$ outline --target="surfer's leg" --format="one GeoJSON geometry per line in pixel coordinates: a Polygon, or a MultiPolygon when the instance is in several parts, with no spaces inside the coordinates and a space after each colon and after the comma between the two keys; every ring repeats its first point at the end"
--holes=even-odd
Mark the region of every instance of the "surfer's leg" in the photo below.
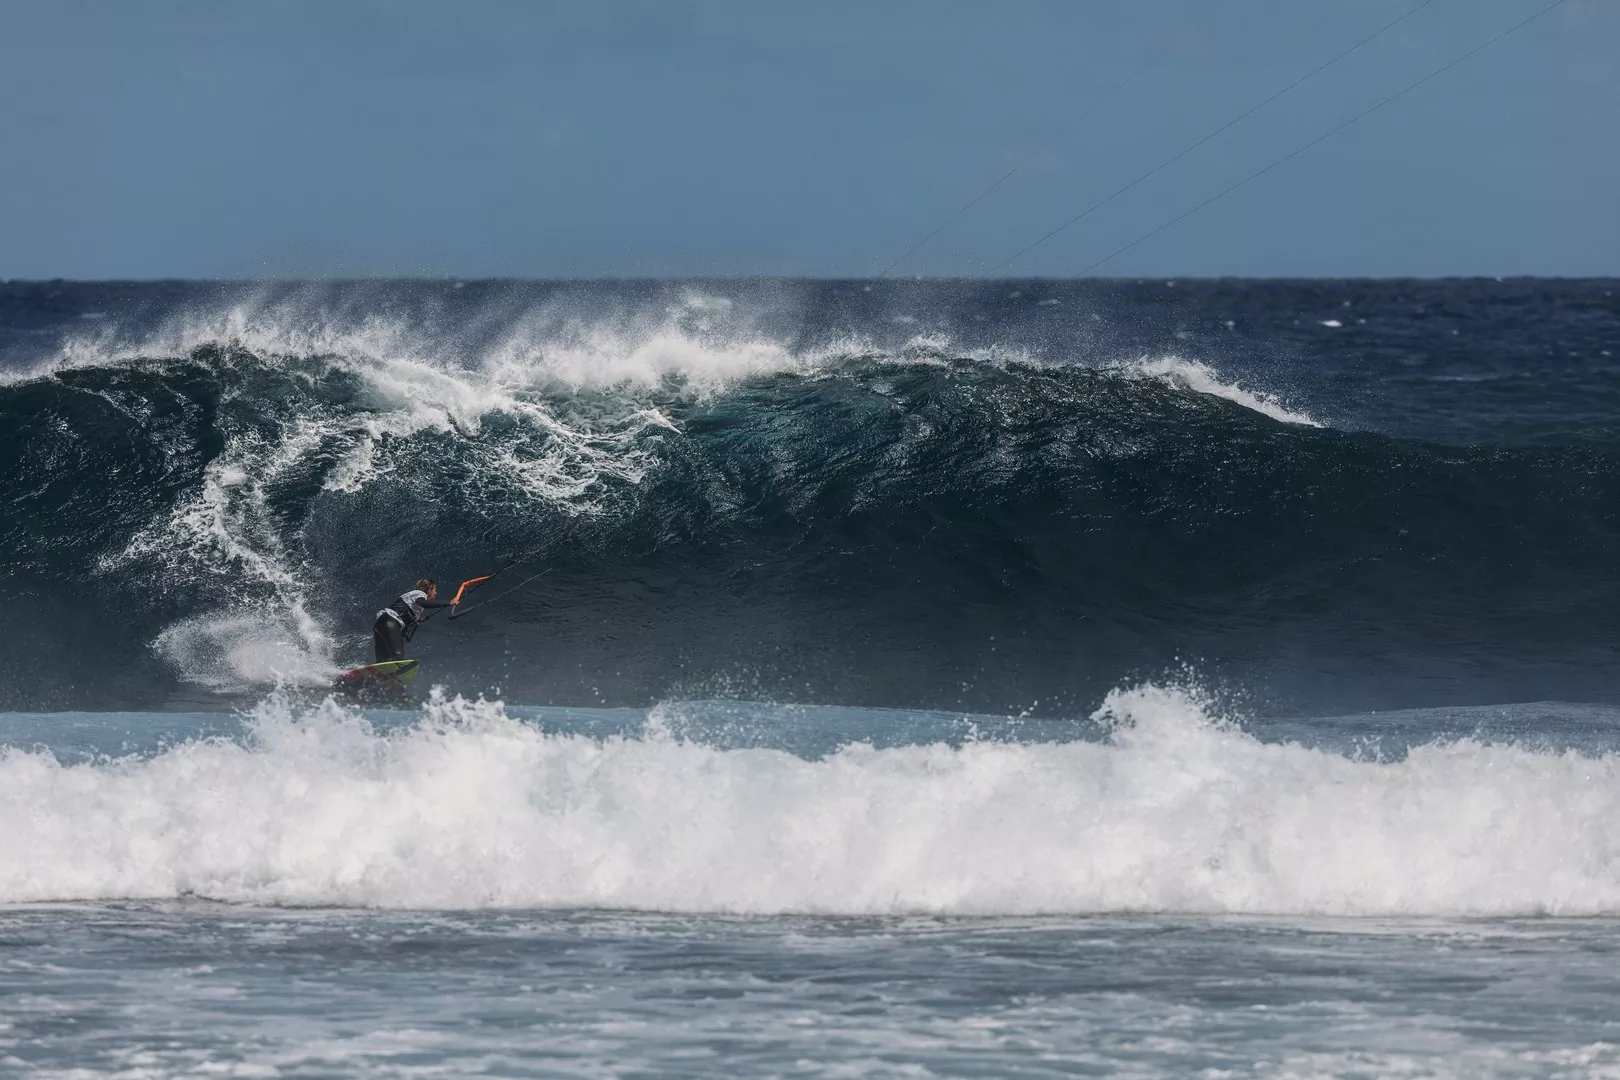
{"type": "Polygon", "coordinates": [[[373,628],[374,652],[377,663],[404,659],[403,650],[403,637],[402,628],[397,621],[385,616],[377,618],[373,628]]]}

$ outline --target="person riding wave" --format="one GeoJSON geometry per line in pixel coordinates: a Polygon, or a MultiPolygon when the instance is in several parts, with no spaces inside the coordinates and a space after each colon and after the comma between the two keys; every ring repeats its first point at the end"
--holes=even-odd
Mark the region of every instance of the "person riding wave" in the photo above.
{"type": "Polygon", "coordinates": [[[418,625],[426,618],[424,611],[454,607],[454,603],[436,601],[437,585],[431,578],[422,578],[416,582],[416,588],[402,594],[389,606],[378,611],[373,628],[373,637],[376,662],[404,660],[404,643],[412,638],[418,625]]]}

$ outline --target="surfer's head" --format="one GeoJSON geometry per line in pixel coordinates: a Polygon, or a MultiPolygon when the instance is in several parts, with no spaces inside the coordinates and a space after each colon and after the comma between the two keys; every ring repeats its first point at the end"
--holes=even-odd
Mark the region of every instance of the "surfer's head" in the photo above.
{"type": "Polygon", "coordinates": [[[416,588],[424,593],[430,600],[436,598],[437,588],[436,583],[433,579],[424,577],[416,582],[416,588]]]}

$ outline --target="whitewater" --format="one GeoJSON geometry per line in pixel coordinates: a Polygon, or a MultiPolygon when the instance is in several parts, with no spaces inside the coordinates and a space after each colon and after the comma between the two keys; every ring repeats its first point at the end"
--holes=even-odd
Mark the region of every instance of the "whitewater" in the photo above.
{"type": "Polygon", "coordinates": [[[419,711],[362,711],[281,691],[244,713],[0,713],[0,1070],[25,1076],[398,1075],[593,1071],[598,1066],[663,1075],[741,1067],[765,1075],[963,1075],[977,1072],[1260,1075],[1597,1076],[1620,1067],[1611,997],[1620,858],[1615,839],[1620,710],[1560,703],[1277,721],[1235,716],[1192,686],[1140,685],[1111,692],[1091,715],[1048,719],[735,701],[670,701],[649,709],[531,708],[434,694],[419,711]]]}
{"type": "MultiPolygon", "coordinates": [[[[639,734],[597,737],[515,719],[497,702],[434,698],[419,717],[381,728],[330,698],[302,709],[277,696],[253,710],[240,737],[195,738],[148,753],[63,763],[49,750],[8,750],[0,761],[0,902],[197,899],[271,905],[453,909],[542,908],[746,914],[899,915],[1074,915],[1131,912],[1363,916],[1620,915],[1620,842],[1611,829],[1620,805],[1620,758],[1460,740],[1413,746],[1394,761],[1259,739],[1216,717],[1192,691],[1147,686],[1113,692],[1070,742],[976,739],[881,747],[854,741],[815,758],[768,746],[716,747],[669,730],[666,706],[649,711],[639,734]]],[[[763,729],[786,718],[759,705],[727,717],[763,729]]],[[[873,730],[896,723],[879,712],[857,717],[873,730]]]]}

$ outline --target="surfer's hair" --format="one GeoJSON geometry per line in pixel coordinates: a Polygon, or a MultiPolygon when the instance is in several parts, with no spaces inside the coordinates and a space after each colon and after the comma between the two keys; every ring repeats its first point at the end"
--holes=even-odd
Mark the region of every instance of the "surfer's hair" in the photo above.
{"type": "Polygon", "coordinates": [[[432,589],[436,589],[436,583],[432,578],[425,577],[417,580],[416,584],[416,588],[425,592],[432,589]]]}

